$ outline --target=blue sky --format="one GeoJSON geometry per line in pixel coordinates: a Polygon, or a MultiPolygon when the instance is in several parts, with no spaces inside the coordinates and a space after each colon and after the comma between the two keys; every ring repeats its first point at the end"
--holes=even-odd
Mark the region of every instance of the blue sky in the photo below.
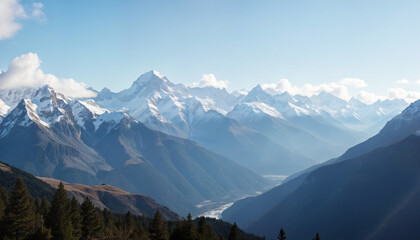
{"type": "Polygon", "coordinates": [[[126,88],[142,73],[154,68],[165,75],[172,81],[191,84],[200,80],[204,74],[213,74],[217,80],[229,81],[229,90],[254,87],[258,83],[275,83],[285,78],[296,88],[302,88],[306,84],[314,85],[339,83],[344,78],[362,79],[368,84],[364,88],[355,88],[347,85],[350,96],[362,91],[383,96],[389,96],[389,89],[399,88],[401,97],[409,91],[417,98],[420,85],[415,83],[420,77],[420,20],[418,16],[420,1],[349,1],[227,0],[110,1],[106,0],[76,1],[39,0],[35,1],[22,0],[18,2],[29,16],[35,2],[42,3],[43,17],[16,17],[15,21],[22,27],[11,36],[0,40],[0,69],[6,71],[11,61],[16,57],[29,52],[36,53],[42,62],[41,68],[46,73],[51,73],[60,78],[72,78],[100,90],[106,86],[116,91],[126,88]]]}

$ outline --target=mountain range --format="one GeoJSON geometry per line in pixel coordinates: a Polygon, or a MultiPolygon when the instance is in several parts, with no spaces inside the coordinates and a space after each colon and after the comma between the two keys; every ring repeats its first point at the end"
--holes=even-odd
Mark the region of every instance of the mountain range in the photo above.
{"type": "Polygon", "coordinates": [[[347,148],[360,142],[377,133],[388,120],[402,111],[409,104],[399,99],[379,101],[372,104],[365,104],[354,98],[347,102],[326,92],[310,97],[298,95],[291,95],[286,92],[272,95],[258,85],[245,95],[234,93],[230,94],[226,90],[212,87],[188,87],[182,84],[174,84],[157,71],[153,70],[141,75],[128,89],[115,93],[106,88],[99,92],[95,100],[100,106],[112,110],[121,110],[129,114],[149,127],[172,135],[190,139],[211,150],[228,157],[246,167],[253,169],[261,174],[281,174],[288,175],[316,163],[341,155],[347,148]]]}
{"type": "Polygon", "coordinates": [[[22,99],[13,110],[9,112],[0,125],[0,160],[13,165],[38,176],[58,178],[71,183],[96,184],[109,184],[134,193],[141,193],[152,197],[162,204],[183,215],[189,212],[197,215],[201,210],[194,205],[206,200],[212,200],[228,196],[236,197],[261,191],[269,185],[266,180],[249,170],[224,157],[203,148],[192,141],[168,135],[149,128],[123,112],[113,112],[99,108],[93,101],[69,100],[48,86],[44,86],[36,91],[31,98],[22,99]]]}
{"type": "Polygon", "coordinates": [[[414,239],[420,237],[416,224],[420,211],[416,203],[419,199],[420,145],[419,129],[420,109],[420,100],[411,104],[401,113],[388,122],[378,134],[365,141],[351,148],[342,156],[306,170],[289,178],[282,184],[263,194],[256,197],[244,199],[237,202],[223,213],[223,219],[236,222],[247,230],[270,237],[277,236],[279,229],[284,228],[290,238],[300,239],[309,238],[315,230],[327,239],[414,239]]]}
{"type": "Polygon", "coordinates": [[[198,208],[203,201],[232,200],[264,191],[273,184],[260,175],[290,175],[343,153],[350,146],[356,144],[374,134],[376,128],[403,110],[407,103],[399,99],[380,101],[367,105],[354,98],[347,102],[326,92],[310,97],[286,93],[274,94],[259,85],[247,93],[239,92],[230,93],[223,89],[211,87],[199,88],[172,83],[163,75],[154,70],[141,75],[128,89],[116,93],[104,87],[94,99],[69,99],[48,86],[38,88],[0,89],[0,161],[6,162],[38,176],[62,179],[67,182],[91,185],[110,184],[129,192],[146,194],[181,215],[188,213],[198,214],[207,210],[198,208]]]}

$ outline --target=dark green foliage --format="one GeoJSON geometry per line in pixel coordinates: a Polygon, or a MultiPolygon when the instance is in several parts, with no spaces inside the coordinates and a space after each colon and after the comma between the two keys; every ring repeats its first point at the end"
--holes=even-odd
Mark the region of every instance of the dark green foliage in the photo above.
{"type": "Polygon", "coordinates": [[[183,222],[178,221],[175,227],[172,232],[170,239],[173,240],[196,240],[200,239],[196,227],[195,223],[192,219],[192,218],[191,214],[188,214],[187,219],[182,221],[183,222]]]}
{"type": "Polygon", "coordinates": [[[34,212],[30,196],[27,190],[23,179],[19,177],[17,180],[10,197],[10,202],[6,208],[3,220],[1,224],[3,233],[6,238],[15,239],[17,240],[24,239],[34,231],[34,212]]]}
{"type": "Polygon", "coordinates": [[[194,240],[198,239],[198,235],[195,223],[193,222],[191,214],[188,214],[187,219],[188,220],[184,221],[182,229],[183,235],[183,239],[188,240],[194,240]]]}
{"type": "Polygon", "coordinates": [[[282,229],[281,227],[280,232],[277,238],[279,239],[277,240],[286,240],[287,238],[285,232],[283,228],[282,229]]]}
{"type": "Polygon", "coordinates": [[[106,209],[105,208],[102,212],[103,219],[104,223],[104,230],[103,228],[102,236],[106,239],[115,239],[118,231],[118,229],[115,224],[116,218],[110,210],[106,209]]]}
{"type": "MultiPolygon", "coordinates": [[[[133,216],[129,212],[125,215],[113,213],[107,209],[100,211],[94,207],[90,199],[86,199],[81,208],[75,198],[69,200],[63,184],[60,184],[54,195],[51,205],[49,201],[45,196],[42,200],[37,197],[34,202],[29,201],[32,213],[24,216],[34,216],[35,220],[30,231],[25,239],[32,240],[69,239],[107,239],[112,240],[137,239],[142,240],[157,239],[168,240],[168,228],[171,233],[170,239],[181,239],[206,240],[227,239],[229,235],[229,231],[232,225],[221,220],[206,218],[198,218],[193,220],[190,214],[186,220],[180,220],[176,222],[165,222],[162,215],[156,212],[153,219],[143,216],[133,216]],[[94,231],[86,234],[88,229],[92,229],[94,231]],[[82,234],[80,238],[80,229],[82,234]]],[[[7,190],[2,191],[0,186],[0,194],[6,203],[6,208],[12,205],[12,201],[7,201],[9,195],[7,190]]],[[[239,231],[241,239],[250,240],[261,240],[261,238],[239,231]]],[[[4,239],[4,231],[0,228],[0,239],[4,239]]],[[[0,227],[4,225],[4,222],[0,222],[0,227]]],[[[27,199],[30,199],[29,194],[27,199]]]]}
{"type": "Polygon", "coordinates": [[[240,238],[240,231],[236,223],[236,221],[232,226],[230,230],[229,236],[228,240],[239,240],[240,238]]]}
{"type": "Polygon", "coordinates": [[[4,214],[8,200],[8,193],[7,189],[1,186],[0,187],[0,220],[1,220],[4,214]]]}
{"type": "Polygon", "coordinates": [[[71,220],[70,215],[70,202],[67,196],[67,193],[64,188],[64,185],[61,181],[57,190],[53,197],[49,213],[47,217],[47,226],[51,228],[53,236],[55,240],[64,240],[73,239],[72,230],[71,220]]]}
{"type": "Polygon", "coordinates": [[[98,212],[93,205],[90,199],[87,197],[83,203],[81,207],[82,223],[82,235],[84,239],[90,239],[96,235],[99,231],[101,228],[101,220],[98,212]]]}
{"type": "MultiPolygon", "coordinates": [[[[227,240],[229,237],[230,230],[232,226],[232,224],[219,219],[211,218],[206,218],[207,223],[212,227],[217,236],[222,237],[227,240]]],[[[254,235],[249,233],[246,233],[240,230],[240,238],[248,240],[262,240],[263,238],[254,235]]],[[[198,224],[199,218],[194,221],[198,224]]]]}
{"type": "Polygon", "coordinates": [[[202,215],[199,219],[197,227],[197,231],[199,235],[199,239],[204,240],[217,240],[218,238],[217,236],[210,225],[207,222],[205,217],[203,216],[202,215]]]}
{"type": "Polygon", "coordinates": [[[50,231],[50,229],[43,226],[42,226],[38,228],[35,233],[34,233],[27,238],[29,240],[48,240],[52,239],[51,229],[50,231]]]}
{"type": "Polygon", "coordinates": [[[183,238],[183,222],[179,221],[177,221],[175,226],[170,236],[170,240],[182,240],[183,238]]]}
{"type": "Polygon", "coordinates": [[[168,240],[169,238],[169,234],[168,232],[166,223],[163,221],[162,216],[159,210],[157,210],[152,221],[149,231],[150,233],[150,238],[153,240],[168,240]]]}
{"type": "Polygon", "coordinates": [[[45,197],[43,197],[39,211],[39,213],[45,217],[47,216],[50,210],[51,205],[47,198],[45,197]]]}
{"type": "Polygon", "coordinates": [[[74,196],[73,197],[70,204],[70,213],[71,223],[73,228],[72,230],[72,234],[74,239],[80,239],[82,236],[82,220],[80,207],[78,202],[74,196]]]}
{"type": "Polygon", "coordinates": [[[320,236],[318,232],[317,231],[315,238],[312,239],[314,240],[320,240],[320,236]]]}
{"type": "Polygon", "coordinates": [[[136,224],[134,219],[131,213],[128,211],[124,216],[122,223],[123,232],[122,233],[122,239],[131,239],[135,238],[136,232],[136,224]]]}

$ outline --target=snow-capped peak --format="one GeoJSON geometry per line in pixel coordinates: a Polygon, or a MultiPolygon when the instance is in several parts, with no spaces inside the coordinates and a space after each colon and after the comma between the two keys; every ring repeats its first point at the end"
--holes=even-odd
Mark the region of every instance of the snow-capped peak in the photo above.
{"type": "Polygon", "coordinates": [[[274,108],[264,103],[260,102],[248,102],[240,104],[239,104],[235,106],[234,110],[229,113],[228,116],[229,117],[233,119],[241,121],[241,120],[245,119],[250,120],[256,117],[262,117],[269,116],[273,118],[277,118],[284,119],[284,117],[274,108]]]}
{"type": "Polygon", "coordinates": [[[93,119],[102,114],[109,112],[109,110],[99,107],[94,100],[90,99],[84,101],[80,100],[74,100],[70,102],[74,115],[76,119],[76,120],[81,127],[85,127],[86,120],[87,121],[93,119]]]}
{"type": "Polygon", "coordinates": [[[47,100],[51,100],[52,101],[56,104],[58,104],[57,101],[58,99],[64,101],[66,104],[67,102],[63,94],[57,93],[56,93],[54,89],[48,85],[44,85],[44,86],[38,89],[35,93],[32,98],[32,100],[38,100],[39,102],[43,102],[47,100]]]}
{"type": "Polygon", "coordinates": [[[2,131],[1,136],[5,136],[10,131],[12,127],[17,125],[25,127],[35,124],[41,127],[49,127],[56,123],[64,121],[73,126],[73,113],[64,96],[55,92],[52,88],[46,85],[36,90],[32,97],[23,99],[20,102],[5,118],[2,123],[2,131]]]}
{"type": "Polygon", "coordinates": [[[358,99],[354,97],[352,97],[349,101],[348,103],[350,106],[359,107],[367,105],[367,104],[364,103],[358,99]]]}
{"type": "Polygon", "coordinates": [[[0,99],[0,123],[3,117],[5,117],[10,108],[10,106],[9,106],[5,103],[4,102],[4,101],[0,99]]]}
{"type": "Polygon", "coordinates": [[[236,90],[231,93],[231,95],[235,96],[236,97],[246,96],[248,93],[249,92],[245,89],[239,89],[241,90],[236,90]]]}
{"type": "Polygon", "coordinates": [[[262,102],[266,104],[271,105],[275,103],[275,101],[271,95],[264,91],[260,85],[259,83],[258,85],[251,90],[246,97],[245,96],[244,102],[262,102]]]}
{"type": "Polygon", "coordinates": [[[278,101],[283,102],[290,102],[294,103],[298,101],[297,100],[287,92],[283,92],[283,93],[272,96],[278,101]]]}
{"type": "Polygon", "coordinates": [[[346,101],[332,94],[325,91],[323,91],[318,94],[311,97],[310,98],[313,103],[319,105],[335,105],[335,106],[340,104],[341,105],[346,105],[347,103],[346,101]]]}
{"type": "Polygon", "coordinates": [[[157,81],[158,82],[168,83],[168,79],[162,74],[156,71],[157,70],[152,70],[150,71],[145,73],[139,76],[139,77],[133,84],[133,86],[141,86],[149,82],[157,81]]]}
{"type": "Polygon", "coordinates": [[[118,124],[125,118],[131,119],[133,121],[138,122],[138,121],[131,118],[130,116],[123,112],[117,111],[114,112],[106,112],[96,118],[93,123],[96,131],[104,124],[106,125],[103,125],[107,128],[106,131],[108,132],[112,129],[118,124]]]}
{"type": "Polygon", "coordinates": [[[39,126],[49,127],[49,124],[40,118],[37,111],[38,106],[32,103],[31,99],[23,99],[6,117],[0,126],[0,139],[8,134],[9,134],[12,129],[16,126],[27,127],[35,123],[39,126]]]}

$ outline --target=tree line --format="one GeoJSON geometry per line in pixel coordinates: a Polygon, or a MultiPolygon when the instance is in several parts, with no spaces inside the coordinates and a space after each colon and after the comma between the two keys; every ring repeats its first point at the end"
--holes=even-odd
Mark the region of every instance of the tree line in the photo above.
{"type": "MultiPolygon", "coordinates": [[[[63,183],[60,183],[51,201],[45,197],[32,199],[22,178],[18,177],[11,193],[0,185],[0,240],[12,240],[91,240],[95,239],[114,240],[127,240],[131,239],[148,240],[218,240],[222,239],[233,240],[252,240],[265,239],[250,234],[246,234],[240,230],[236,223],[229,227],[222,221],[203,217],[193,220],[190,213],[187,218],[176,221],[164,221],[158,209],[152,219],[142,216],[133,216],[129,211],[125,214],[114,213],[106,208],[102,210],[94,206],[91,200],[87,196],[81,206],[75,197],[69,199],[63,183]],[[212,228],[216,226],[216,232],[212,228]]],[[[288,239],[282,227],[277,239],[282,240],[288,239]]],[[[314,240],[321,240],[317,232],[314,240]]]]}
{"type": "Polygon", "coordinates": [[[189,213],[188,218],[175,221],[164,221],[160,212],[157,211],[152,219],[142,216],[133,216],[129,211],[125,214],[114,213],[107,209],[96,208],[88,196],[81,205],[75,198],[69,199],[63,183],[60,183],[51,201],[45,197],[32,199],[22,178],[18,177],[10,194],[5,188],[0,186],[0,239],[27,240],[90,240],[97,239],[124,240],[128,239],[151,240],[213,240],[226,239],[230,240],[253,239],[263,239],[249,235],[245,236],[235,223],[231,226],[228,233],[221,230],[226,224],[218,230],[223,234],[217,234],[203,216],[194,221],[189,213]]]}

